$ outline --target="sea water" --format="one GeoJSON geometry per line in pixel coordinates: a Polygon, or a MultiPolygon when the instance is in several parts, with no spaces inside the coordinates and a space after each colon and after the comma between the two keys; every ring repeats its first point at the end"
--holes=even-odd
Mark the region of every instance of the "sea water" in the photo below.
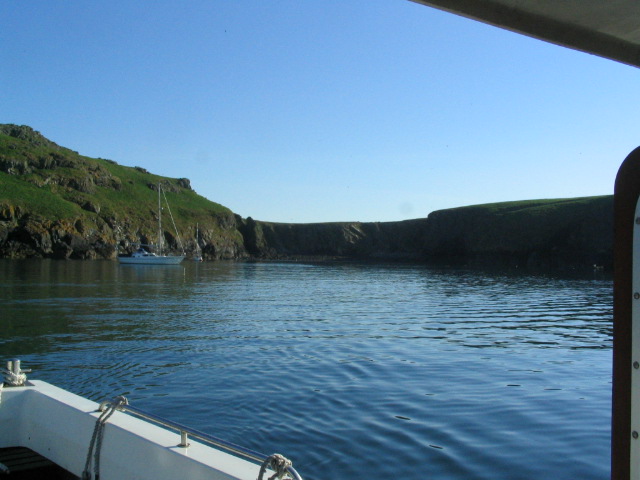
{"type": "Polygon", "coordinates": [[[610,467],[612,280],[599,273],[582,276],[562,276],[431,268],[419,265],[187,262],[177,266],[120,265],[111,261],[4,261],[0,261],[0,361],[20,357],[24,368],[33,368],[30,378],[44,380],[97,401],[123,394],[137,407],[266,454],[278,452],[288,456],[305,479],[499,480],[504,479],[608,479],[610,467]]]}

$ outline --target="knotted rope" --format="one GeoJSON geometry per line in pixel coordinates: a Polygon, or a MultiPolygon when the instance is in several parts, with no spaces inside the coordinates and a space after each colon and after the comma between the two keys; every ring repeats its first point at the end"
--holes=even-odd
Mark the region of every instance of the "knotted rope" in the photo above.
{"type": "Polygon", "coordinates": [[[283,479],[285,475],[289,473],[288,470],[292,465],[292,462],[283,456],[279,454],[274,454],[270,456],[263,462],[259,473],[258,480],[262,480],[264,474],[267,468],[272,469],[275,473],[267,480],[283,479]]]}
{"type": "Polygon", "coordinates": [[[104,432],[104,428],[107,421],[117,409],[124,405],[128,404],[127,399],[123,396],[118,396],[111,402],[107,404],[108,406],[100,415],[96,422],[88,451],[84,470],[82,474],[82,480],[91,480],[91,474],[90,470],[92,457],[93,453],[94,480],[99,480],[100,460],[100,454],[104,432]]]}
{"type": "Polygon", "coordinates": [[[17,373],[10,371],[6,370],[2,373],[4,373],[4,383],[10,386],[21,386],[25,383],[27,378],[25,373],[17,373]]]}
{"type": "Polygon", "coordinates": [[[21,364],[20,360],[14,360],[7,362],[7,369],[0,369],[0,371],[4,376],[4,383],[8,386],[12,387],[19,386],[23,386],[26,382],[27,378],[26,373],[32,372],[30,369],[24,370],[21,369],[21,364]]]}

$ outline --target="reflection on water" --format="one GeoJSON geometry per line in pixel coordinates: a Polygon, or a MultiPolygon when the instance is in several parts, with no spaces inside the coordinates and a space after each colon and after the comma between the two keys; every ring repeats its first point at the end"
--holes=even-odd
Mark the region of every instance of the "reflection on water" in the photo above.
{"type": "Polygon", "coordinates": [[[558,478],[603,479],[609,477],[612,284],[608,277],[564,278],[425,268],[405,265],[234,263],[187,263],[177,266],[120,265],[109,261],[63,262],[35,261],[0,261],[0,298],[3,304],[0,348],[5,358],[19,357],[36,377],[96,400],[122,393],[135,405],[265,453],[279,451],[294,459],[296,468],[308,479],[340,478],[523,479],[558,478]]]}

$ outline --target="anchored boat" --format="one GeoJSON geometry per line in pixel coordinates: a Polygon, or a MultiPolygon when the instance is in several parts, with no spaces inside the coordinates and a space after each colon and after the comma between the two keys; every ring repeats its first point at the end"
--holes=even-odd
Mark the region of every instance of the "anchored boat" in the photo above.
{"type": "Polygon", "coordinates": [[[119,256],[118,261],[122,264],[134,264],[157,265],[163,265],[178,264],[182,262],[185,256],[176,256],[158,255],[145,249],[142,245],[140,248],[129,256],[119,256]]]}
{"type": "Polygon", "coordinates": [[[288,459],[278,454],[267,456],[151,414],[129,405],[125,397],[119,397],[99,404],[42,381],[28,380],[19,359],[7,363],[3,389],[0,383],[0,474],[15,474],[21,478],[73,478],[110,480],[134,478],[159,480],[180,478],[193,479],[237,479],[248,480],[285,479],[302,480],[288,459]],[[25,477],[23,472],[29,469],[33,470],[32,477],[25,477]]]}
{"type": "Polygon", "coordinates": [[[164,196],[168,211],[170,215],[177,239],[183,251],[182,255],[162,255],[164,240],[162,225],[162,212],[161,195],[165,195],[159,182],[158,187],[158,240],[157,248],[159,253],[152,253],[143,247],[150,247],[150,245],[140,245],[138,250],[134,252],[129,256],[118,256],[118,261],[123,264],[167,265],[170,264],[179,264],[184,260],[185,256],[181,241],[166,196],[164,196]]]}

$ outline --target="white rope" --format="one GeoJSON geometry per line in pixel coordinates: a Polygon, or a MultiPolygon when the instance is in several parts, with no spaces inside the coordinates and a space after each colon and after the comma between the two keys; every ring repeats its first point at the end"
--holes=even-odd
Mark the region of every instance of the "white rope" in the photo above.
{"type": "Polygon", "coordinates": [[[292,466],[292,462],[280,454],[273,454],[264,461],[262,465],[259,473],[258,480],[262,480],[264,474],[267,468],[267,467],[271,469],[275,472],[268,480],[283,479],[286,474],[288,474],[288,468],[292,466]]]}
{"type": "Polygon", "coordinates": [[[123,396],[118,396],[110,403],[108,408],[101,413],[95,425],[86,459],[85,466],[82,476],[82,480],[91,480],[91,472],[90,472],[92,456],[93,456],[94,478],[95,480],[99,480],[100,458],[100,454],[104,432],[104,428],[107,421],[116,410],[123,405],[127,405],[128,403],[127,399],[123,396]]]}
{"type": "Polygon", "coordinates": [[[16,372],[9,369],[2,369],[1,371],[4,375],[4,382],[9,386],[20,386],[24,385],[27,379],[25,372],[29,372],[32,370],[27,370],[23,371],[18,368],[19,372],[16,372]]]}

